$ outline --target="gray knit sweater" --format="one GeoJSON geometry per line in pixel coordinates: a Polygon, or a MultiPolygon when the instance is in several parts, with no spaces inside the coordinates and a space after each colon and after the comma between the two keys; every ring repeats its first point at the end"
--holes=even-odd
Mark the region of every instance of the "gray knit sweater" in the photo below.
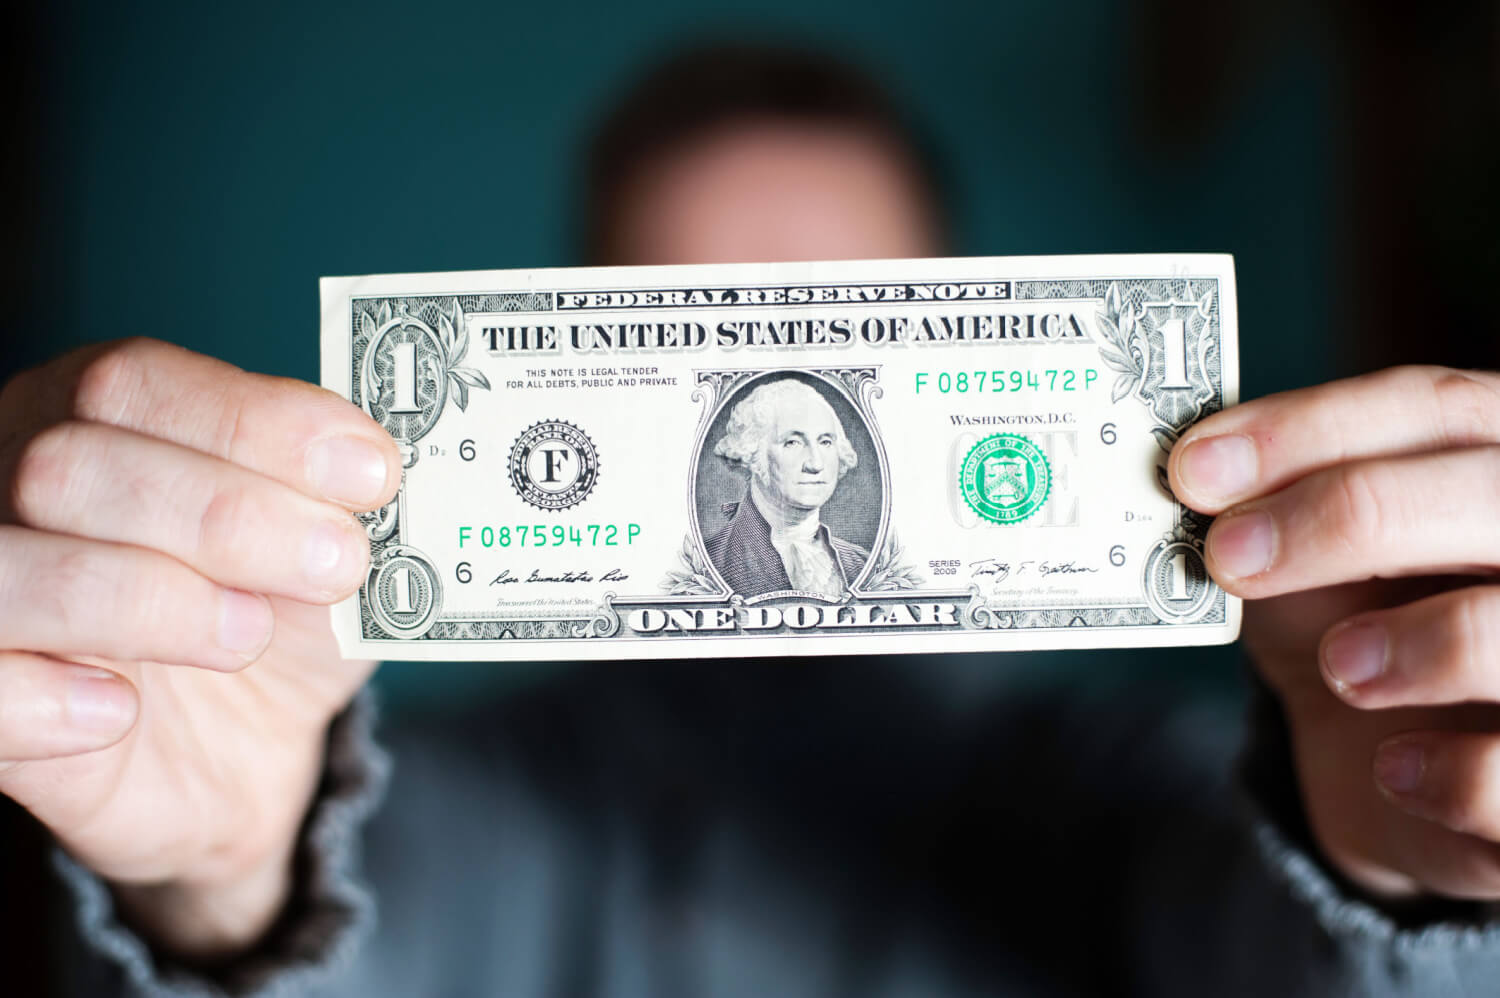
{"type": "Polygon", "coordinates": [[[1304,826],[1278,706],[1259,688],[1250,706],[1148,682],[965,683],[995,666],[979,661],[888,659],[868,662],[612,663],[573,667],[497,702],[395,726],[375,745],[366,694],[331,729],[326,777],[303,833],[296,898],[266,941],[232,965],[205,972],[178,964],[118,921],[104,884],[59,854],[50,880],[56,921],[44,980],[66,997],[222,995],[435,998],[500,995],[683,998],[1137,994],[1157,996],[1500,995],[1500,916],[1493,906],[1444,901],[1392,909],[1363,899],[1321,862],[1304,826]]]}

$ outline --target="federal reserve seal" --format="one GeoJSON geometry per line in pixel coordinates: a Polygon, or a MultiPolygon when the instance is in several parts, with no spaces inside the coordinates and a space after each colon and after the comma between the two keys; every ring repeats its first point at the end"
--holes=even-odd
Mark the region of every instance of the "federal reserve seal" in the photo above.
{"type": "Polygon", "coordinates": [[[512,485],[520,497],[531,506],[544,510],[559,511],[578,505],[589,495],[598,478],[599,460],[592,441],[580,428],[561,419],[534,423],[514,441],[509,460],[509,472],[512,485]]]}
{"type": "Polygon", "coordinates": [[[1024,521],[1043,505],[1050,493],[1050,466],[1044,454],[1026,436],[1001,432],[982,439],[971,448],[962,465],[959,476],[959,489],[968,505],[982,517],[998,524],[1010,524],[1024,521]]]}

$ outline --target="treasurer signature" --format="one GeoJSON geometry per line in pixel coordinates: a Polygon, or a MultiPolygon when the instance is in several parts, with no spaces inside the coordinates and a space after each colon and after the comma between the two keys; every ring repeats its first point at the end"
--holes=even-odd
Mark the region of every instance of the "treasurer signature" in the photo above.
{"type": "Polygon", "coordinates": [[[522,578],[511,573],[510,569],[503,569],[488,585],[544,583],[566,583],[619,582],[627,580],[630,576],[617,568],[612,568],[597,577],[588,570],[556,572],[544,575],[539,569],[533,569],[528,577],[522,578]]]}

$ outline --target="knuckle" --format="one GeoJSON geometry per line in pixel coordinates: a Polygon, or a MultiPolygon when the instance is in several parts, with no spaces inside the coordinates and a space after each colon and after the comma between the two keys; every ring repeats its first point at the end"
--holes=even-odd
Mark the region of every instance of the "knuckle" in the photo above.
{"type": "Polygon", "coordinates": [[[216,406],[217,418],[212,447],[212,452],[230,461],[241,461],[248,451],[248,436],[254,432],[254,421],[244,418],[244,403],[227,396],[216,406]]]}
{"type": "Polygon", "coordinates": [[[73,411],[81,419],[118,424],[127,410],[131,400],[143,385],[150,355],[158,346],[157,342],[144,338],[131,338],[113,344],[84,366],[79,376],[73,402],[73,411]]]}
{"type": "Polygon", "coordinates": [[[1454,830],[1487,838],[1500,837],[1500,746],[1491,745],[1466,758],[1452,760],[1455,765],[1446,787],[1441,807],[1446,814],[1446,824],[1454,830]]]}
{"type": "Polygon", "coordinates": [[[1430,385],[1439,377],[1450,369],[1435,365],[1423,364],[1403,364],[1377,370],[1361,377],[1383,388],[1391,390],[1395,395],[1408,394],[1415,389],[1430,385]]]}
{"type": "Polygon", "coordinates": [[[150,559],[126,557],[90,546],[64,552],[54,559],[40,587],[39,608],[65,634],[77,637],[107,635],[106,646],[95,649],[101,654],[128,659],[153,657],[163,644],[158,635],[173,634],[173,647],[180,643],[176,635],[194,632],[195,628],[179,626],[186,616],[197,612],[189,594],[179,591],[165,563],[150,559]]]}
{"type": "Polygon", "coordinates": [[[33,526],[43,526],[57,521],[60,516],[76,505],[79,496],[87,491],[89,471],[97,463],[92,460],[89,428],[76,422],[64,422],[48,427],[23,445],[17,459],[11,483],[11,507],[20,522],[33,526]]]}
{"type": "Polygon", "coordinates": [[[1495,666],[1487,658],[1500,641],[1500,595],[1490,591],[1473,590],[1462,593],[1445,608],[1441,625],[1448,638],[1448,652],[1452,657],[1454,666],[1465,680],[1467,688],[1482,688],[1493,684],[1490,674],[1495,666]]]}
{"type": "Polygon", "coordinates": [[[1500,394],[1494,387],[1463,371],[1439,368],[1431,370],[1429,377],[1434,400],[1441,441],[1445,446],[1460,446],[1500,440],[1500,394]]]}
{"type": "Polygon", "coordinates": [[[121,600],[121,591],[133,589],[133,580],[120,579],[114,559],[102,556],[96,548],[84,547],[66,551],[56,557],[38,589],[41,611],[58,624],[65,634],[82,634],[97,631],[101,620],[111,620],[111,629],[126,622],[113,620],[120,615],[114,612],[121,600]]]}
{"type": "Polygon", "coordinates": [[[1388,489],[1384,488],[1383,475],[1371,465],[1340,466],[1330,482],[1330,499],[1327,525],[1334,539],[1351,553],[1360,552],[1384,539],[1392,527],[1396,512],[1388,489]]]}
{"type": "Polygon", "coordinates": [[[129,644],[130,657],[153,657],[164,646],[158,635],[171,634],[170,647],[179,655],[185,643],[190,647],[196,643],[192,639],[200,630],[191,623],[200,609],[190,593],[181,591],[165,561],[153,559],[132,567],[123,592],[116,594],[112,605],[113,619],[122,629],[123,640],[129,644]]]}
{"type": "Polygon", "coordinates": [[[244,549],[241,540],[248,533],[253,534],[255,525],[263,519],[256,504],[251,502],[247,492],[241,488],[216,487],[203,507],[199,518],[196,542],[198,552],[217,557],[234,556],[244,549]]]}
{"type": "Polygon", "coordinates": [[[1448,792],[1447,799],[1439,802],[1438,807],[1443,817],[1443,824],[1457,832],[1470,833],[1479,824],[1481,809],[1470,787],[1453,787],[1448,792]]]}
{"type": "Polygon", "coordinates": [[[1449,799],[1442,807],[1446,814],[1445,824],[1452,829],[1463,833],[1483,836],[1500,834],[1500,828],[1495,821],[1495,807],[1477,787],[1465,786],[1453,790],[1449,799]]]}
{"type": "Polygon", "coordinates": [[[214,419],[210,450],[219,456],[236,463],[247,464],[297,453],[314,439],[339,429],[351,404],[325,389],[289,378],[235,371],[233,385],[226,381],[223,393],[215,399],[214,419]],[[275,425],[275,434],[286,433],[278,439],[282,451],[275,455],[267,455],[268,427],[275,425]],[[268,413],[278,413],[279,419],[267,421],[268,413]]]}

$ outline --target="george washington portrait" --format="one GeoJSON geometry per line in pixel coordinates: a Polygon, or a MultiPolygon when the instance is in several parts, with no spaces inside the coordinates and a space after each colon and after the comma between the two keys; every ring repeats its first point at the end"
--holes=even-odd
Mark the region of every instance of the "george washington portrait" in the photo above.
{"type": "Polygon", "coordinates": [[[837,412],[822,393],[801,378],[787,377],[761,383],[730,408],[728,419],[712,443],[713,453],[734,468],[743,482],[741,497],[720,506],[723,519],[717,531],[704,522],[707,557],[734,592],[749,597],[782,590],[803,591],[836,601],[847,593],[871,554],[865,547],[839,536],[824,520],[823,513],[845,477],[859,465],[858,455],[837,412]]]}

